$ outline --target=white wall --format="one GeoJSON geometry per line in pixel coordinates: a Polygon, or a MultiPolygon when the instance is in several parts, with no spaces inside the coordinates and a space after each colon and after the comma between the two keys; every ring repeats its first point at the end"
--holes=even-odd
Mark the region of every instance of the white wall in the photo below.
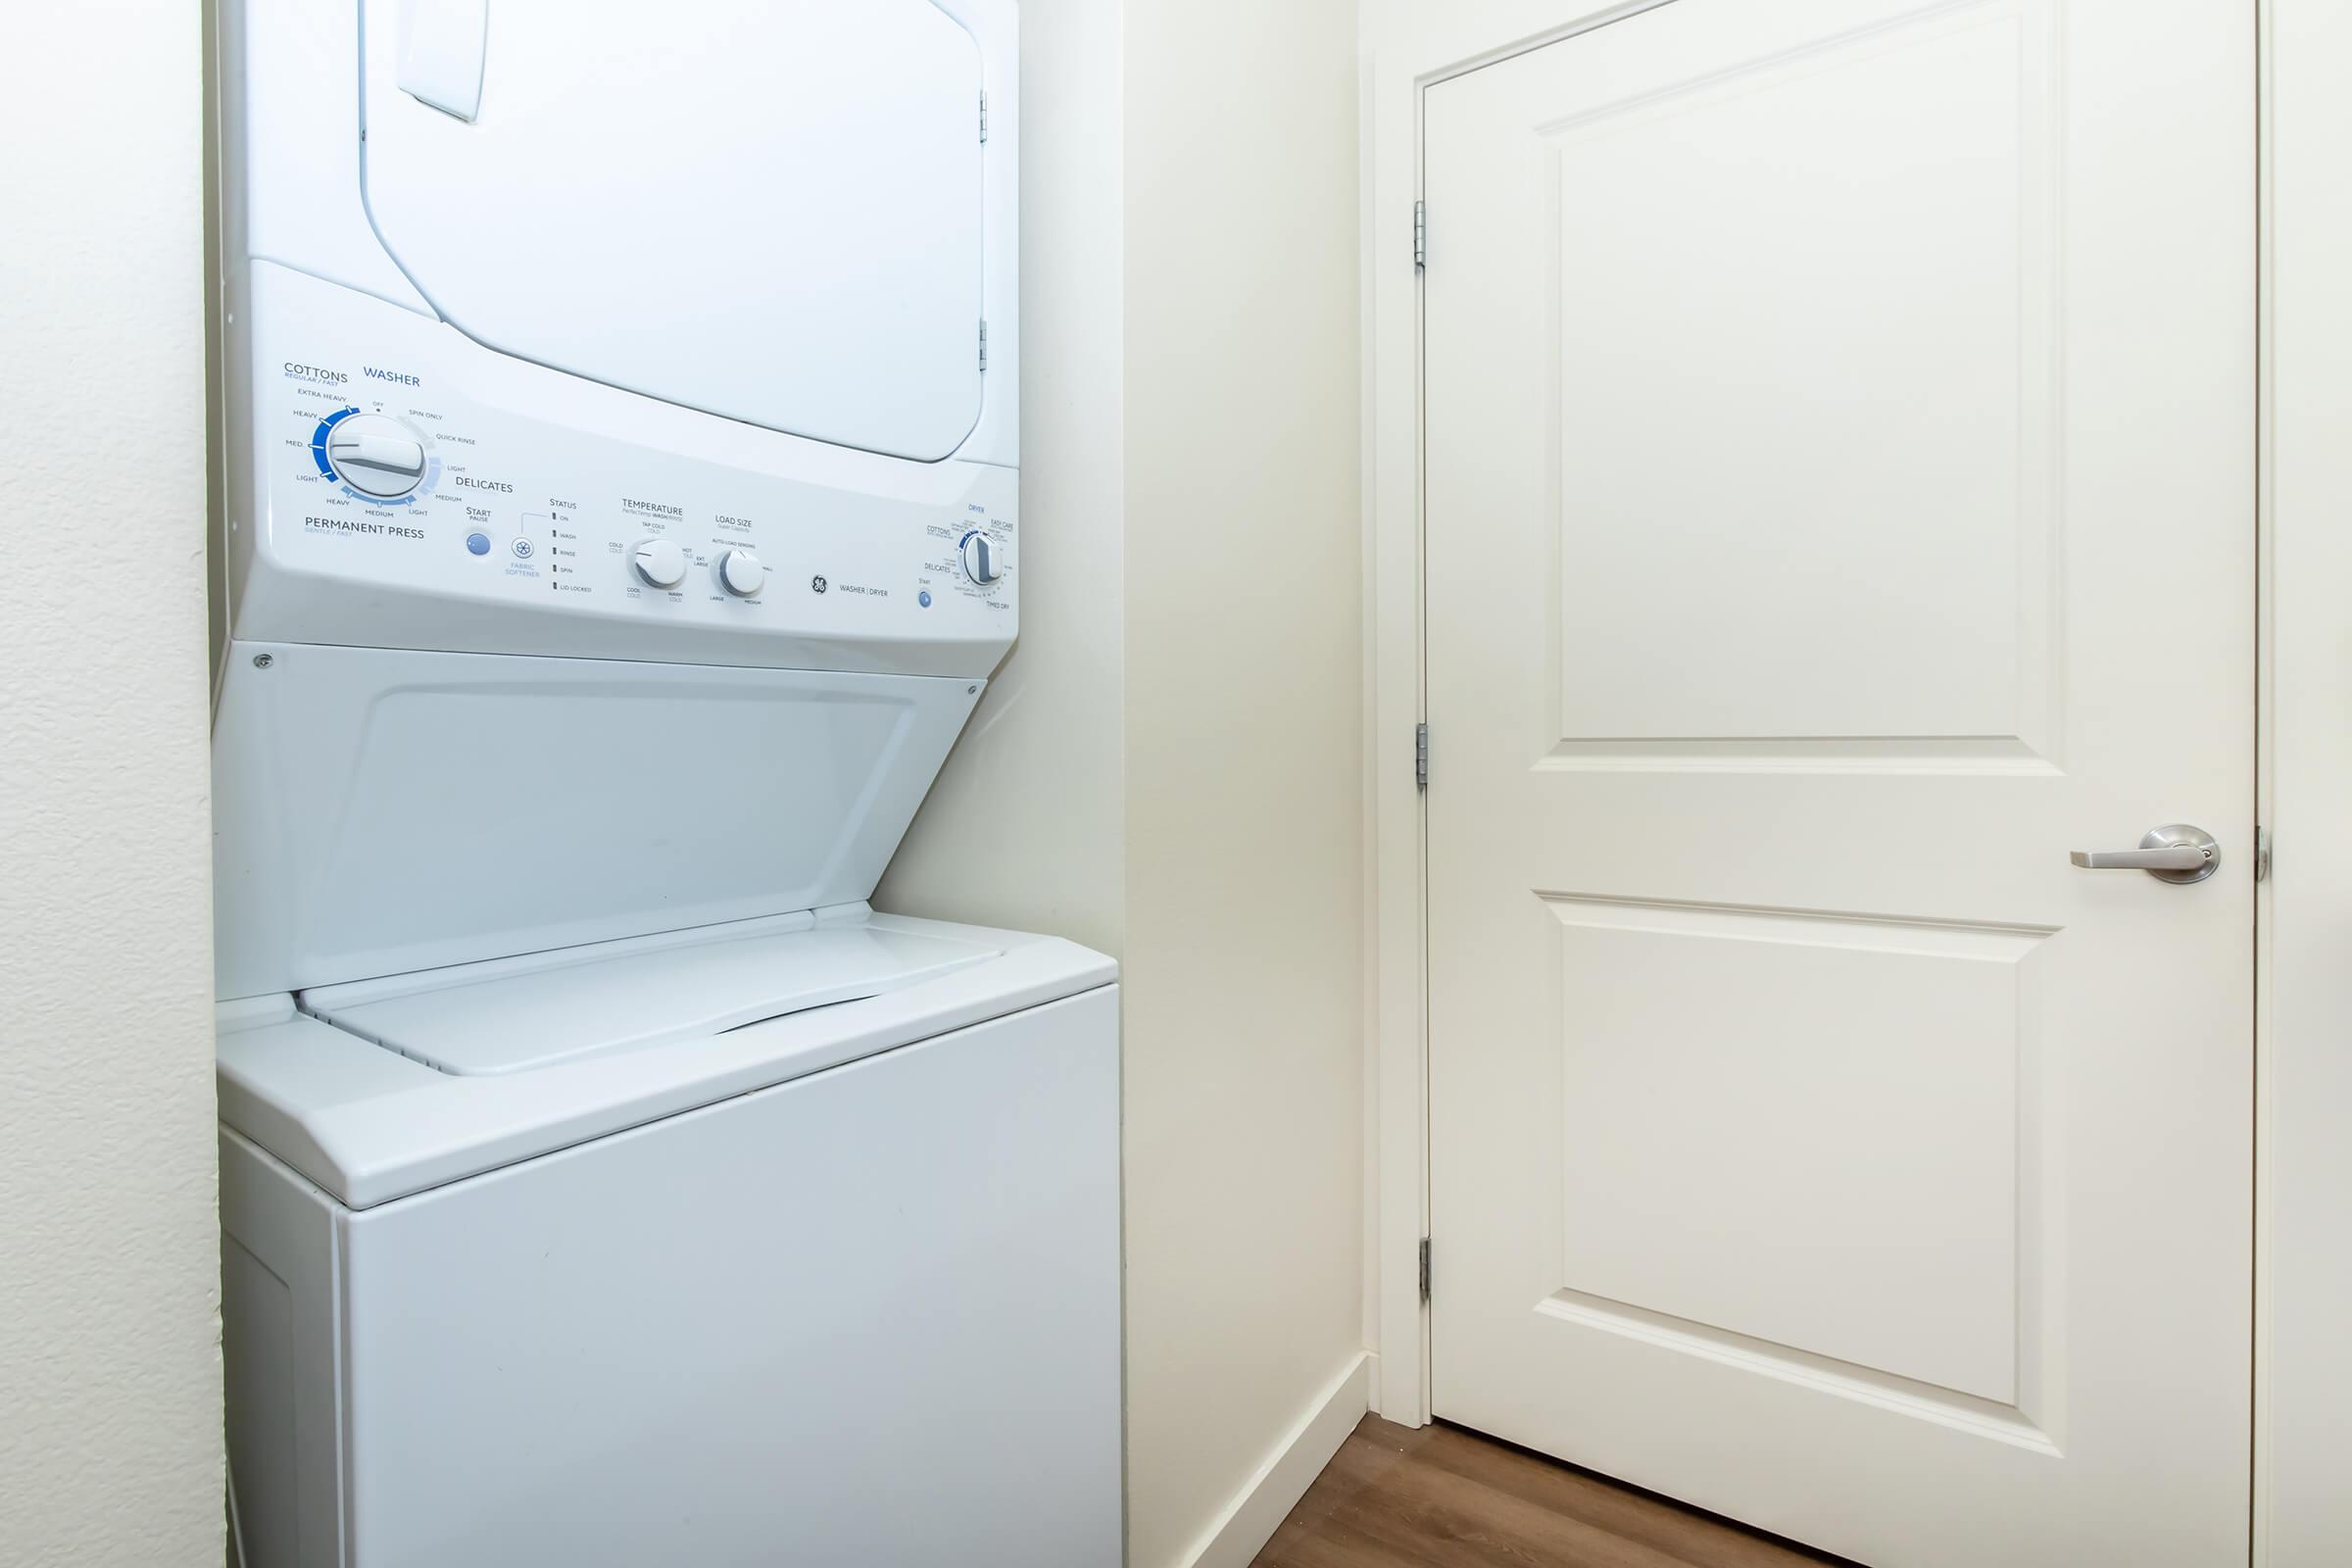
{"type": "Polygon", "coordinates": [[[0,1554],[9,1564],[192,1568],[220,1561],[222,1491],[210,949],[199,8],[158,0],[93,1],[14,11],[0,93],[0,210],[8,214],[0,257],[0,480],[14,564],[0,636],[0,1554]]]}
{"type": "Polygon", "coordinates": [[[882,907],[1063,933],[1123,958],[1130,1539],[1134,1568],[1246,1561],[1361,1407],[1362,1305],[1361,768],[1356,257],[1356,14],[1353,1],[1027,0],[1023,10],[1023,633],[876,897],[882,907]],[[1336,1386],[1333,1408],[1267,1486],[1252,1485],[1336,1386]]]}
{"type": "Polygon", "coordinates": [[[1353,0],[1128,0],[1126,74],[1127,759],[1126,1100],[1131,1561],[1138,1568],[1194,1561],[1201,1533],[1362,1350],[1362,681],[1356,270],[1357,85],[1353,0]]]}

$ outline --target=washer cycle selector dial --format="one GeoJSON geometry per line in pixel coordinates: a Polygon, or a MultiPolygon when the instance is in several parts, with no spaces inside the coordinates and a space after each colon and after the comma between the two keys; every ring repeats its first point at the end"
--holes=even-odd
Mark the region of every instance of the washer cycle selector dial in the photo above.
{"type": "Polygon", "coordinates": [[[356,415],[338,420],[327,434],[325,457],[336,477],[353,490],[376,499],[396,499],[413,493],[423,480],[426,465],[424,446],[412,430],[394,418],[379,415],[356,415]]]}
{"type": "Polygon", "coordinates": [[[965,574],[975,583],[984,585],[996,582],[1003,576],[1003,562],[1000,550],[984,533],[974,530],[966,533],[960,544],[960,554],[965,574]]]}
{"type": "Polygon", "coordinates": [[[752,551],[735,548],[725,553],[719,564],[720,581],[727,592],[739,597],[748,597],[758,594],[764,585],[766,569],[752,551]]]}
{"type": "Polygon", "coordinates": [[[638,576],[648,585],[664,589],[674,589],[684,580],[688,564],[685,553],[679,545],[667,539],[650,538],[637,543],[632,553],[632,564],[638,576]]]}

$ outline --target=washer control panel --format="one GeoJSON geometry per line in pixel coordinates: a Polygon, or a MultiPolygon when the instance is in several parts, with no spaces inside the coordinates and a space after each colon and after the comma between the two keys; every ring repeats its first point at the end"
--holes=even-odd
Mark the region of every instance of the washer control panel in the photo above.
{"type": "MultiPolygon", "coordinates": [[[[284,612],[237,635],[438,646],[503,649],[541,648],[637,658],[650,648],[624,630],[482,636],[483,615],[443,615],[454,600],[544,623],[546,616],[669,628],[653,657],[700,659],[688,633],[703,627],[819,643],[840,638],[906,648],[1008,644],[1015,621],[1017,470],[968,462],[909,463],[760,430],[496,356],[436,321],[271,268],[256,266],[250,486],[231,507],[232,550],[248,549],[243,571],[275,577],[243,600],[284,612]],[[341,631],[325,620],[333,612],[372,622],[341,631]],[[389,633],[371,621],[408,617],[389,633]]],[[[710,662],[807,662],[808,653],[742,656],[740,641],[710,662]]],[[[902,653],[892,667],[926,662],[902,653]]]]}

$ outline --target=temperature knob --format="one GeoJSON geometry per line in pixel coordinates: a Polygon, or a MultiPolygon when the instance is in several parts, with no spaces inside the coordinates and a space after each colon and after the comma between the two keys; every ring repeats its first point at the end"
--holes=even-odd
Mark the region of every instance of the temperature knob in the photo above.
{"type": "Polygon", "coordinates": [[[720,581],[728,593],[741,597],[757,595],[764,585],[766,569],[750,550],[737,549],[728,551],[722,558],[719,567],[720,581]]]}
{"type": "Polygon", "coordinates": [[[667,539],[652,538],[640,542],[632,551],[632,564],[637,574],[647,584],[658,588],[674,589],[683,581],[687,570],[687,559],[681,547],[667,539]]]}
{"type": "Polygon", "coordinates": [[[409,495],[423,481],[426,463],[423,445],[414,432],[394,418],[379,415],[357,415],[336,422],[326,438],[326,458],[336,477],[353,490],[376,499],[393,499],[409,495]]]}
{"type": "Polygon", "coordinates": [[[974,530],[965,535],[959,548],[965,574],[975,583],[983,585],[996,582],[1003,576],[1004,568],[1002,555],[998,548],[986,535],[974,530]]]}

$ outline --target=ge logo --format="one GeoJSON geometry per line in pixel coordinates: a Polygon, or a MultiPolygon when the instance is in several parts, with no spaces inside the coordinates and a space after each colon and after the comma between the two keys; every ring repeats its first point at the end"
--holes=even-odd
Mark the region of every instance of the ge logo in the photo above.
{"type": "Polygon", "coordinates": [[[826,577],[820,574],[812,577],[810,583],[811,591],[820,594],[826,593],[828,585],[826,577]]]}

